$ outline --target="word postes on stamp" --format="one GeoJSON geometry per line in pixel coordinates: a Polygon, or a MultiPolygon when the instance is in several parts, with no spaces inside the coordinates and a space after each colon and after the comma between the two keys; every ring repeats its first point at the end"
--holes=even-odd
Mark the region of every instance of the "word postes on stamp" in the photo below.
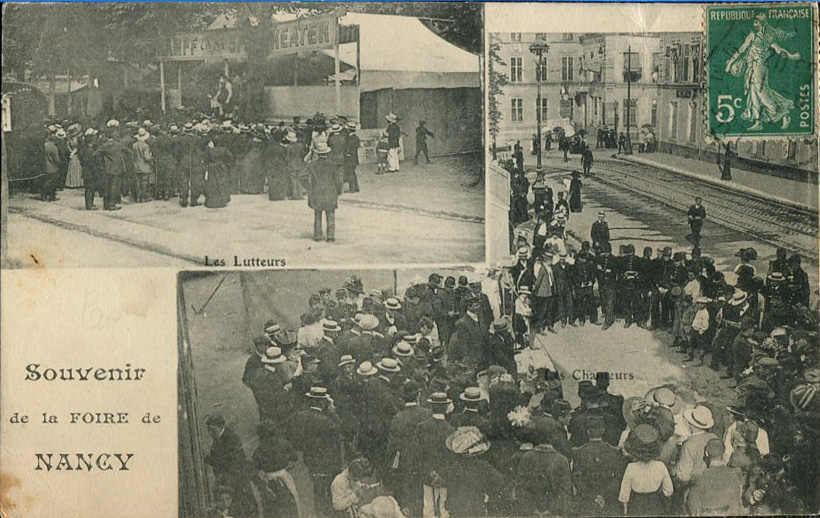
{"type": "Polygon", "coordinates": [[[737,6],[711,5],[705,8],[706,53],[708,113],[707,117],[710,134],[719,137],[807,137],[815,134],[817,89],[816,68],[816,33],[817,15],[816,6],[803,4],[762,4],[737,6]]]}

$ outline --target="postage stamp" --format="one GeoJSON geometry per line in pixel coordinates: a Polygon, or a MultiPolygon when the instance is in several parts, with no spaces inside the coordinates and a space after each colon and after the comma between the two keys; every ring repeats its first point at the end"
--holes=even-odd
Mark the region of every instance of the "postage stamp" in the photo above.
{"type": "Polygon", "coordinates": [[[817,75],[817,53],[816,49],[817,15],[816,4],[784,4],[710,5],[705,8],[706,55],[708,111],[707,115],[709,134],[720,137],[805,137],[814,135],[816,127],[817,75]]]}

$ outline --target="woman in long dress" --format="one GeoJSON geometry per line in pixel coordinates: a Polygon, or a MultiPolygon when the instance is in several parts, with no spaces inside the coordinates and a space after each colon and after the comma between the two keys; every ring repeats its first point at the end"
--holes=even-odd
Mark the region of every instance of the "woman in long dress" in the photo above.
{"type": "Polygon", "coordinates": [[[65,188],[79,188],[83,187],[82,168],[78,153],[80,143],[79,138],[81,128],[79,124],[72,124],[68,129],[68,136],[66,143],[69,159],[67,169],[67,174],[65,184],[65,188]]]}
{"type": "Polygon", "coordinates": [[[205,187],[205,206],[209,208],[223,208],[231,201],[230,182],[230,168],[235,165],[235,159],[232,153],[220,145],[212,139],[208,144],[207,153],[207,175],[205,187]]]}
{"type": "Polygon", "coordinates": [[[765,14],[760,14],[755,18],[753,31],[747,36],[743,44],[727,63],[725,70],[733,76],[744,78],[746,98],[741,118],[753,122],[749,130],[754,131],[763,130],[763,122],[776,123],[781,122],[781,129],[787,129],[791,121],[790,113],[795,103],[772,89],[769,83],[769,67],[768,62],[774,52],[794,62],[800,59],[800,53],[790,53],[781,47],[778,42],[794,36],[794,34],[768,25],[765,14]]]}

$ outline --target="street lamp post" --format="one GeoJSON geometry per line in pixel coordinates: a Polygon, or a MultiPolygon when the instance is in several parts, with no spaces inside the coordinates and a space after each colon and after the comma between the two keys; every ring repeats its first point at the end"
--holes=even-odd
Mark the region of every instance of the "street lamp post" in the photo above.
{"type": "Polygon", "coordinates": [[[544,37],[539,34],[529,48],[530,52],[537,56],[537,66],[536,70],[537,88],[537,107],[536,111],[537,131],[537,137],[538,147],[536,167],[537,171],[542,170],[542,151],[543,147],[542,142],[542,119],[541,115],[542,111],[542,101],[541,86],[544,54],[548,52],[549,46],[544,37]]]}

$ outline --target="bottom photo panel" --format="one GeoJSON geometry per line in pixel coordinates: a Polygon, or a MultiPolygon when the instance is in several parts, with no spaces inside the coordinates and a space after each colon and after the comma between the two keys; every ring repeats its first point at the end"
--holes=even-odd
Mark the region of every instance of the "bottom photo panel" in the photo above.
{"type": "MultiPolygon", "coordinates": [[[[759,361],[734,389],[715,370],[686,366],[666,330],[642,325],[609,327],[595,307],[579,313],[516,282],[525,271],[524,260],[497,267],[399,270],[305,270],[238,272],[183,272],[178,275],[179,363],[179,513],[181,517],[401,517],[719,515],[743,514],[767,497],[801,493],[786,481],[801,472],[807,487],[817,483],[816,458],[810,429],[783,407],[783,419],[761,412],[770,396],[764,394],[779,371],[759,361]]],[[[811,387],[797,384],[786,398],[812,399],[811,387]]],[[[731,347],[740,348],[751,334],[741,330],[731,347]]],[[[551,270],[557,278],[566,265],[561,260],[551,270]]]]}

